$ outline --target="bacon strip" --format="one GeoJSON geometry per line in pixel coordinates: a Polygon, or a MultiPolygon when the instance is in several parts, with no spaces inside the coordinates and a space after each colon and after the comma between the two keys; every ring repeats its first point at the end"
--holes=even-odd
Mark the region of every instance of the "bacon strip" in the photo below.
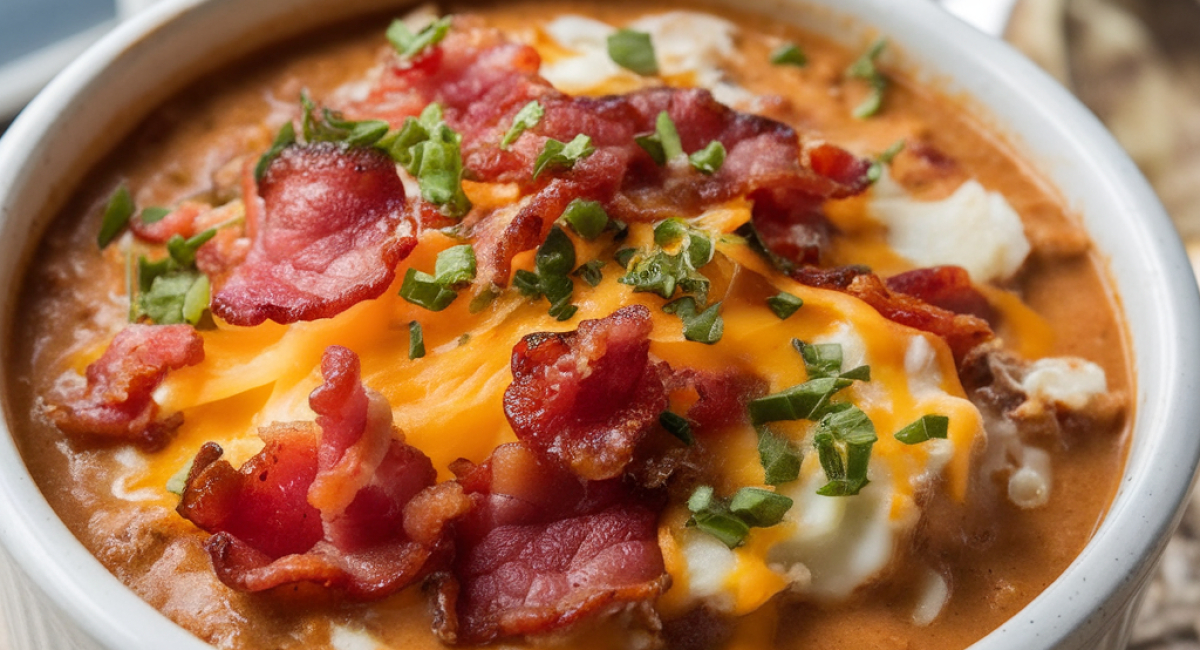
{"type": "Polygon", "coordinates": [[[203,338],[189,325],[154,326],[133,324],[119,332],[99,359],[86,368],[86,387],[68,392],[50,407],[49,414],[60,430],[80,442],[132,442],[149,451],[160,449],[173,431],[183,423],[182,414],[176,413],[164,419],[158,419],[159,408],[151,396],[170,370],[198,364],[204,359],[203,338]]]}
{"type": "MultiPolygon", "coordinates": [[[[572,97],[559,92],[537,74],[541,58],[532,47],[508,42],[497,32],[460,19],[443,43],[410,65],[395,64],[383,74],[368,98],[345,109],[358,118],[386,119],[396,127],[434,101],[443,106],[447,122],[463,136],[464,163],[476,181],[518,183],[534,195],[517,216],[505,215],[511,226],[483,230],[487,236],[476,242],[484,278],[505,285],[512,255],[510,235],[537,242],[570,201],[579,197],[604,202],[611,215],[629,221],[653,221],[763,190],[778,193],[789,201],[799,196],[815,206],[826,198],[850,196],[866,189],[869,163],[831,145],[821,143],[801,151],[798,134],[790,127],[766,118],[737,112],[715,101],[707,90],[659,88],[603,98],[572,97]],[[660,168],[634,140],[635,135],[653,132],[658,114],[665,111],[675,123],[685,151],[693,152],[719,140],[728,153],[719,172],[708,177],[679,162],[660,168]],[[590,136],[596,151],[569,170],[553,170],[533,179],[534,164],[549,138],[565,142],[582,133],[590,136]],[[519,109],[535,99],[544,107],[544,118],[504,152],[497,147],[519,109]]],[[[803,227],[814,221],[825,229],[824,217],[804,214],[803,227]]],[[[785,211],[770,217],[790,223],[797,217],[785,211]]],[[[476,215],[469,227],[489,216],[476,215]]]]}
{"type": "Polygon", "coordinates": [[[617,477],[632,458],[634,447],[656,424],[660,413],[667,408],[666,365],[650,362],[648,337],[652,328],[649,311],[642,305],[624,307],[606,318],[581,322],[577,331],[565,333],[537,333],[526,336],[513,350],[512,363],[513,382],[504,394],[504,411],[518,438],[539,451],[559,459],[581,477],[594,480],[617,477]]]}
{"type": "Polygon", "coordinates": [[[246,196],[247,213],[255,212],[255,219],[247,225],[255,240],[245,262],[235,268],[212,298],[212,313],[235,325],[256,325],[268,319],[283,323],[332,317],[359,302],[380,296],[395,278],[395,266],[416,246],[416,224],[406,215],[404,187],[389,156],[377,150],[359,147],[345,148],[328,143],[288,147],[272,162],[258,186],[264,212],[257,216],[258,196],[246,196]]]}
{"type": "Polygon", "coordinates": [[[928,303],[920,298],[891,290],[881,279],[864,267],[843,267],[832,269],[822,269],[814,267],[800,267],[789,273],[793,279],[810,286],[841,291],[856,297],[870,305],[888,320],[939,336],[945,340],[959,363],[977,346],[992,339],[994,335],[987,321],[969,314],[959,314],[928,303]]]}
{"type": "Polygon", "coordinates": [[[342,590],[350,599],[378,599],[418,580],[446,559],[450,549],[444,530],[449,521],[461,515],[470,504],[456,485],[432,487],[437,475],[426,455],[403,442],[403,436],[392,427],[390,407],[382,396],[361,386],[358,357],[348,349],[331,346],[321,360],[325,383],[311,394],[310,405],[318,413],[317,423],[279,424],[261,431],[266,447],[238,470],[220,458],[221,448],[209,442],[195,459],[178,513],[214,535],[205,543],[217,575],[227,585],[243,591],[260,591],[296,582],[310,582],[342,590]]]}
{"type": "Polygon", "coordinates": [[[889,290],[918,298],[934,306],[959,314],[969,314],[994,324],[998,316],[996,311],[981,292],[972,285],[968,272],[961,267],[948,265],[913,270],[887,278],[886,285],[889,290]]]}
{"type": "Polygon", "coordinates": [[[456,525],[458,550],[451,574],[442,575],[435,607],[435,630],[446,643],[480,644],[500,638],[556,630],[611,607],[654,599],[669,584],[656,538],[658,499],[632,491],[618,478],[605,481],[582,481],[522,442],[499,446],[485,463],[476,467],[463,461],[453,469],[476,507],[456,525]]]}

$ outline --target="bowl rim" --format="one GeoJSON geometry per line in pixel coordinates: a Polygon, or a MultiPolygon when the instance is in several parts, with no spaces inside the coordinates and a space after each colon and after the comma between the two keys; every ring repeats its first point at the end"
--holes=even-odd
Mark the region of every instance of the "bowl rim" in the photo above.
{"type": "MultiPolygon", "coordinates": [[[[1094,239],[1111,261],[1134,357],[1130,359],[1137,386],[1135,433],[1118,494],[1091,541],[1061,576],[1014,617],[970,647],[976,650],[998,650],[1010,648],[1090,648],[1114,623],[1115,618],[1133,600],[1182,514],[1200,454],[1200,435],[1173,422],[1200,422],[1200,401],[1188,398],[1200,384],[1200,340],[1186,336],[1200,320],[1200,295],[1178,236],[1148,183],[1095,117],[1051,78],[1006,44],[979,33],[925,0],[757,0],[749,4],[792,10],[811,4],[893,37],[918,68],[944,75],[1012,129],[1025,135],[1018,147],[1044,177],[1097,190],[1099,198],[1076,205],[1094,239]],[[1048,158],[1051,147],[1072,155],[1065,166],[1048,158]],[[1149,306],[1158,310],[1152,320],[1129,310],[1149,306]],[[979,80],[964,78],[961,70],[980,72],[979,80]],[[1113,223],[1110,214],[1141,224],[1113,223]],[[1087,202],[1108,204],[1097,211],[1087,202]]],[[[194,650],[209,647],[159,613],[116,579],[75,539],[50,508],[25,467],[5,422],[0,434],[0,510],[10,514],[0,522],[0,542],[48,599],[103,647],[158,649],[164,639],[194,650]]],[[[163,47],[157,34],[243,7],[237,0],[165,0],[118,27],[60,74],[18,117],[0,143],[0,240],[8,241],[46,220],[18,211],[33,173],[55,161],[45,150],[62,147],[61,118],[79,110],[79,101],[100,99],[106,73],[163,47]]],[[[0,279],[12,303],[23,263],[9,255],[0,264],[0,279]]],[[[347,16],[365,6],[416,4],[397,0],[354,0],[340,11],[347,16]]],[[[317,0],[280,0],[257,12],[284,15],[287,6],[315,5],[317,0]]],[[[4,356],[10,355],[11,315],[0,327],[4,356]]],[[[0,376],[0,395],[8,412],[7,376],[0,376]]],[[[282,37],[260,37],[254,50],[282,37]]]]}

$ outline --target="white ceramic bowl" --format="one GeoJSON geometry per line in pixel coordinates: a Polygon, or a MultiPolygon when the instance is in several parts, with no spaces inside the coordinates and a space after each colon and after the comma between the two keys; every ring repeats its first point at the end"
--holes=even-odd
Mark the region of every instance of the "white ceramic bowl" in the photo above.
{"type": "MultiPolygon", "coordinates": [[[[1062,193],[1073,210],[1080,213],[1097,246],[1109,260],[1131,335],[1137,384],[1133,443],[1117,498],[1093,540],[1058,580],[1009,622],[971,647],[975,650],[1123,649],[1136,599],[1180,514],[1200,451],[1200,398],[1200,303],[1190,267],[1169,220],[1139,172],[1090,113],[1036,67],[1004,45],[969,28],[925,0],[723,0],[727,4],[764,12],[814,28],[856,46],[873,31],[887,36],[906,64],[948,91],[969,95],[1062,193]]],[[[216,69],[264,45],[296,35],[330,20],[405,3],[394,0],[168,0],[120,27],[59,76],[22,114],[0,142],[0,309],[0,339],[7,354],[18,285],[40,235],[83,174],[155,106],[199,75],[216,69]]],[[[0,540],[21,570],[0,571],[0,588],[13,649],[70,647],[113,650],[188,650],[208,647],[145,604],[108,572],[73,537],[42,498],[6,432],[0,436],[0,540]]],[[[0,391],[8,411],[6,379],[0,376],[0,391]]]]}

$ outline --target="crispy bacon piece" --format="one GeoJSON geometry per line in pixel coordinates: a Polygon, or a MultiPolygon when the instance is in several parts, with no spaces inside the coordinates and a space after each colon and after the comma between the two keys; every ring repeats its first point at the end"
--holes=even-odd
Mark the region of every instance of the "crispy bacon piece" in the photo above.
{"type": "Polygon", "coordinates": [[[864,267],[851,266],[831,269],[822,269],[814,267],[800,267],[790,272],[791,277],[799,282],[816,287],[841,291],[857,297],[870,305],[886,318],[894,322],[937,335],[945,340],[959,363],[977,346],[992,339],[994,335],[987,321],[969,314],[959,314],[926,302],[921,298],[891,290],[881,279],[864,267]]]}
{"type": "Polygon", "coordinates": [[[997,317],[996,311],[980,291],[974,287],[966,270],[961,267],[948,265],[913,270],[887,278],[886,285],[889,290],[918,298],[927,303],[955,313],[972,315],[994,324],[997,317]]]}
{"type": "MultiPolygon", "coordinates": [[[[819,143],[802,152],[797,132],[782,123],[733,110],[715,101],[707,90],[659,88],[600,98],[572,97],[559,92],[537,74],[541,59],[532,47],[508,42],[497,32],[460,19],[442,44],[411,65],[396,63],[383,74],[368,98],[345,109],[354,117],[385,119],[397,126],[435,100],[444,107],[446,121],[463,136],[464,163],[476,181],[518,183],[534,195],[517,215],[505,214],[506,228],[491,228],[478,244],[482,276],[497,284],[505,285],[514,247],[508,237],[495,237],[495,232],[519,233],[521,242],[539,240],[569,202],[577,197],[604,202],[611,215],[626,220],[653,221],[766,189],[779,193],[781,205],[803,196],[806,204],[817,205],[826,198],[854,195],[866,188],[869,163],[831,145],[819,143]],[[660,168],[634,140],[635,135],[654,132],[656,117],[665,111],[675,123],[685,151],[694,152],[718,140],[728,152],[722,168],[709,177],[678,162],[660,168]],[[534,164],[549,138],[568,142],[581,133],[589,136],[596,151],[567,170],[550,170],[533,179],[534,164]],[[505,151],[498,146],[517,112],[533,99],[542,105],[545,117],[505,151]]],[[[767,217],[790,225],[797,217],[790,210],[779,210],[767,217]]],[[[813,223],[825,229],[823,215],[802,213],[803,228],[813,223]]],[[[489,217],[479,214],[470,226],[489,217]]]]}
{"type": "Polygon", "coordinates": [[[708,371],[684,368],[673,372],[669,383],[673,389],[694,389],[698,399],[687,409],[686,416],[698,433],[742,423],[748,420],[747,406],[750,401],[767,394],[768,382],[760,376],[738,369],[727,369],[720,371],[708,371]]]}
{"type": "Polygon", "coordinates": [[[147,450],[158,450],[165,444],[168,437],[183,421],[182,414],[174,414],[164,419],[158,419],[159,408],[151,396],[170,370],[198,364],[204,359],[203,338],[189,325],[154,326],[134,324],[121,329],[98,360],[86,368],[86,387],[64,394],[57,404],[51,405],[49,414],[60,430],[78,441],[93,442],[132,442],[147,450]]]}
{"type": "MultiPolygon", "coordinates": [[[[272,162],[258,186],[264,213],[248,224],[254,243],[244,263],[236,267],[213,297],[212,312],[234,325],[256,325],[268,319],[283,323],[331,317],[361,301],[377,297],[385,291],[395,277],[395,267],[416,245],[416,225],[406,216],[404,187],[389,156],[377,150],[322,143],[287,148],[272,162]]],[[[256,213],[258,197],[246,196],[247,214],[256,213]]]]}
{"type": "Polygon", "coordinates": [[[504,394],[504,411],[518,438],[540,451],[558,459],[583,478],[598,480],[618,476],[629,462],[637,442],[656,426],[659,414],[667,408],[666,366],[649,361],[649,337],[652,327],[649,311],[642,305],[627,306],[602,319],[582,321],[577,331],[564,333],[537,333],[526,336],[513,350],[512,363],[513,382],[504,394]]]}
{"type": "Polygon", "coordinates": [[[350,599],[378,599],[424,577],[432,568],[445,561],[451,549],[444,530],[449,521],[461,515],[471,505],[455,483],[432,487],[437,475],[426,455],[404,443],[402,435],[392,427],[390,407],[382,396],[361,386],[358,357],[348,349],[331,345],[321,361],[325,383],[311,394],[310,405],[317,414],[317,423],[278,424],[261,431],[266,447],[238,470],[219,458],[222,450],[212,442],[204,446],[194,462],[178,512],[212,535],[205,544],[219,579],[235,589],[254,592],[296,582],[310,582],[342,590],[350,599]]]}
{"type": "Polygon", "coordinates": [[[451,573],[441,576],[435,607],[435,632],[447,643],[481,644],[500,638],[556,630],[611,607],[654,599],[669,584],[656,536],[657,513],[662,501],[653,495],[635,493],[618,478],[602,481],[582,480],[522,442],[499,446],[488,460],[476,467],[463,460],[453,468],[476,507],[456,525],[458,551],[451,573]]]}

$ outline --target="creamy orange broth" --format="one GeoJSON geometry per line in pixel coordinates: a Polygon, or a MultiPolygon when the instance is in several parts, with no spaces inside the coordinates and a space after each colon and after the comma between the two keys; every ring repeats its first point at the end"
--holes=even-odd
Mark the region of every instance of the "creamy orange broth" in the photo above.
{"type": "MultiPolygon", "coordinates": [[[[623,304],[646,303],[654,317],[651,353],[675,365],[709,368],[744,366],[791,384],[803,379],[796,359],[779,354],[777,340],[818,335],[838,316],[866,324],[868,347],[895,350],[903,373],[902,337],[911,334],[849,296],[808,288],[772,274],[765,262],[734,245],[718,249],[749,270],[718,267],[713,293],[725,296],[725,339],[711,348],[681,340],[677,318],[663,314],[651,294],[632,294],[609,268],[600,287],[575,286],[579,315],[565,324],[548,317],[545,307],[509,291],[488,310],[471,316],[463,299],[436,315],[401,300],[394,288],[331,319],[288,326],[272,324],[204,332],[207,363],[173,373],[158,395],[166,413],[182,407],[186,422],[166,450],[149,457],[124,448],[74,448],[41,414],[39,401],[66,370],[80,371],[98,357],[127,314],[123,260],[115,246],[101,254],[93,243],[104,201],[121,180],[134,190],[139,205],[170,205],[213,187],[232,199],[242,158],[263,152],[304,86],[320,99],[348,80],[361,78],[377,60],[386,18],[316,34],[203,81],[156,111],[87,179],[50,230],[26,279],[11,365],[18,443],[42,490],[72,531],[110,570],[155,607],[205,640],[226,648],[327,647],[332,623],[362,628],[392,647],[436,648],[425,598],[415,586],[374,604],[348,604],[308,587],[247,596],[218,583],[200,546],[206,535],[173,513],[177,498],[162,487],[205,441],[218,440],[236,465],[257,451],[254,433],[264,405],[288,398],[301,405],[320,379],[315,371],[325,345],[344,344],[362,355],[364,384],[386,395],[409,442],[429,455],[443,480],[456,457],[482,461],[496,445],[516,439],[500,408],[512,345],[527,332],[573,329],[580,319],[604,317],[623,304]],[[806,318],[785,323],[767,312],[761,301],[781,288],[804,298],[806,318]],[[407,322],[421,321],[429,354],[423,363],[396,363],[407,358],[407,322]],[[134,501],[116,498],[109,486],[127,472],[120,489],[134,501]],[[253,358],[249,371],[221,372],[253,358]]],[[[766,19],[720,14],[741,24],[742,61],[730,76],[753,93],[779,97],[763,103],[763,114],[862,154],[879,153],[900,138],[929,143],[958,163],[951,174],[928,174],[905,152],[896,159],[891,174],[915,196],[940,199],[969,177],[1002,194],[1021,216],[1035,252],[1010,286],[988,290],[1005,321],[998,334],[1025,357],[1072,355],[1092,360],[1106,371],[1110,389],[1130,390],[1124,334],[1100,264],[1059,199],[1010,148],[958,102],[893,73],[884,112],[865,122],[849,116],[864,94],[863,84],[844,80],[843,72],[859,53],[766,19]],[[764,35],[800,42],[811,61],[804,69],[765,65],[774,42],[764,35]]],[[[753,610],[783,586],[751,562],[742,573],[737,607],[751,613],[735,621],[727,647],[962,649],[1010,617],[1057,577],[1086,543],[1115,491],[1126,445],[1122,428],[1074,438],[1052,450],[1055,483],[1049,504],[1031,511],[985,497],[989,487],[961,461],[947,469],[947,497],[930,500],[917,547],[904,549],[884,574],[840,604],[814,605],[776,599],[753,610]],[[931,625],[917,628],[910,621],[919,566],[943,568],[952,576],[952,598],[931,625]]],[[[671,7],[528,1],[468,9],[518,36],[538,40],[537,25],[558,12],[582,13],[617,25],[671,7]]],[[[886,248],[880,228],[864,217],[865,197],[830,204],[828,215],[842,231],[831,254],[835,263],[866,263],[885,276],[911,266],[886,248]]],[[[537,640],[538,646],[617,648],[629,643],[624,614],[537,640]]],[[[736,436],[754,436],[750,428],[731,437],[719,459],[730,490],[762,483],[762,467],[736,436]]],[[[899,444],[888,435],[922,414],[912,400],[891,411],[868,411],[881,434],[876,450],[899,444]]],[[[456,242],[431,231],[400,268],[431,269],[437,252],[456,242]]],[[[748,217],[746,204],[735,202],[709,215],[713,230],[730,230],[748,217]]],[[[669,631],[691,625],[670,590],[659,601],[669,631]]],[[[947,394],[963,394],[945,349],[940,356],[947,394]]],[[[952,435],[968,446],[970,413],[952,413],[952,435]]],[[[485,186],[467,184],[476,205],[508,199],[485,186]]],[[[669,533],[661,538],[669,572],[678,559],[669,533]]],[[[517,267],[531,267],[532,252],[517,258],[517,267]]],[[[876,381],[887,381],[888,368],[875,367],[876,381]]],[[[635,227],[633,241],[650,235],[635,227]]]]}

